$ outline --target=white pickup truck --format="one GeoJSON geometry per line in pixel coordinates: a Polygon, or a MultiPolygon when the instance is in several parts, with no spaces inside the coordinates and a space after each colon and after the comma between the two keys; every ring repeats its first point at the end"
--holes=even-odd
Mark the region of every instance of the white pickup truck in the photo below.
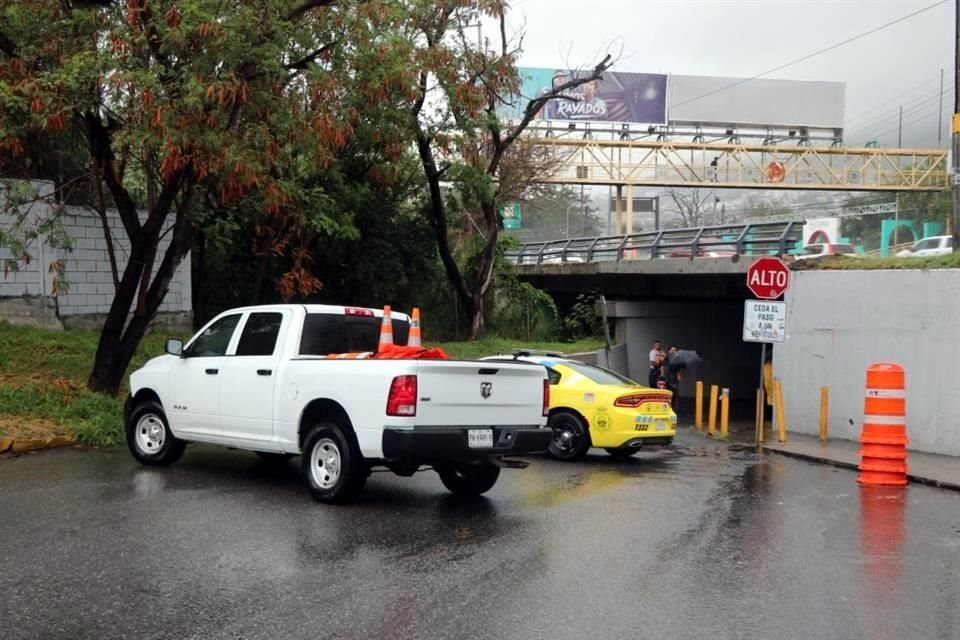
{"type": "MultiPolygon", "coordinates": [[[[432,466],[450,492],[477,496],[493,487],[503,466],[524,466],[502,456],[543,452],[548,448],[552,432],[545,426],[550,395],[544,367],[523,363],[412,359],[339,359],[329,354],[377,351],[382,310],[314,305],[277,305],[234,309],[218,315],[185,345],[178,339],[167,340],[165,355],[153,359],[130,376],[130,395],[125,408],[126,442],[135,458],[146,465],[169,465],[183,454],[187,442],[204,442],[257,452],[264,459],[278,461],[300,454],[302,472],[313,498],[324,503],[348,503],[360,493],[373,466],[385,466],[399,475],[409,476],[424,466],[432,466]]],[[[409,327],[408,316],[392,312],[391,323],[396,343],[404,344],[409,327]]]]}

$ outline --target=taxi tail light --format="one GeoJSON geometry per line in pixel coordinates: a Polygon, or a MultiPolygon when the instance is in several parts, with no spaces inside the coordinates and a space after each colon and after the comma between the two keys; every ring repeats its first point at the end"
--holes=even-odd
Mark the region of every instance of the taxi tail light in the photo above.
{"type": "Polygon", "coordinates": [[[416,416],[417,396],[417,377],[413,375],[396,376],[392,381],[388,395],[386,412],[387,416],[408,417],[416,416]]]}
{"type": "Polygon", "coordinates": [[[661,394],[630,394],[632,395],[621,396],[615,400],[614,405],[618,407],[635,408],[645,403],[670,403],[670,396],[661,394]]]}
{"type": "Polygon", "coordinates": [[[543,382],[542,409],[542,416],[548,416],[549,412],[550,398],[550,387],[548,379],[544,379],[543,382]]]}

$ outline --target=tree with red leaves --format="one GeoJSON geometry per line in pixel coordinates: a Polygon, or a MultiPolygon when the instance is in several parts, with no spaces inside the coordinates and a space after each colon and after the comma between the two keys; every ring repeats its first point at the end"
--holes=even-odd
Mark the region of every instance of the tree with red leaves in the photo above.
{"type": "Polygon", "coordinates": [[[70,130],[83,139],[93,181],[118,213],[132,250],[124,263],[116,265],[116,293],[102,330],[88,385],[93,390],[115,394],[137,346],[160,307],[176,269],[188,253],[201,216],[236,210],[253,211],[256,218],[253,253],[287,252],[294,267],[278,281],[278,290],[286,298],[312,293],[321,285],[311,273],[308,248],[322,223],[312,215],[324,194],[306,185],[303,177],[332,170],[338,155],[360,128],[373,128],[357,107],[355,96],[372,93],[363,83],[381,87],[384,78],[355,68],[360,43],[390,17],[389,3],[335,2],[331,0],[210,2],[205,0],[127,0],[84,2],[77,0],[0,0],[0,153],[17,157],[30,137],[70,130]],[[164,235],[171,239],[164,252],[159,249],[164,235]]]}

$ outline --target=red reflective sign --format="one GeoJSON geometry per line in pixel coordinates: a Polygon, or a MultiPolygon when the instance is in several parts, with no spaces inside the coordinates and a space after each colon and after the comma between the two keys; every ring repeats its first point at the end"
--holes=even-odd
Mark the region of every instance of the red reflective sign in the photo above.
{"type": "Polygon", "coordinates": [[[789,288],[790,272],[787,266],[777,257],[762,257],[755,261],[749,268],[747,274],[747,287],[757,299],[777,299],[789,288]]]}

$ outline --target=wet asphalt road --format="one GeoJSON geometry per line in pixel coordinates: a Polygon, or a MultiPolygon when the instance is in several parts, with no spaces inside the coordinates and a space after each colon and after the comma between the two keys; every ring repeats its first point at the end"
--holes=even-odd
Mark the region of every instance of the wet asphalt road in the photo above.
{"type": "Polygon", "coordinates": [[[0,636],[4,638],[398,638],[491,639],[640,638],[955,639],[960,637],[960,494],[914,485],[905,492],[858,489],[853,472],[725,447],[686,432],[674,450],[619,462],[599,452],[580,465],[536,459],[527,471],[505,471],[489,498],[463,503],[450,498],[433,472],[405,478],[375,473],[359,503],[346,508],[313,504],[301,485],[294,462],[278,471],[248,453],[194,446],[174,468],[154,469],[137,466],[124,450],[104,452],[56,451],[0,462],[0,636]]]}

